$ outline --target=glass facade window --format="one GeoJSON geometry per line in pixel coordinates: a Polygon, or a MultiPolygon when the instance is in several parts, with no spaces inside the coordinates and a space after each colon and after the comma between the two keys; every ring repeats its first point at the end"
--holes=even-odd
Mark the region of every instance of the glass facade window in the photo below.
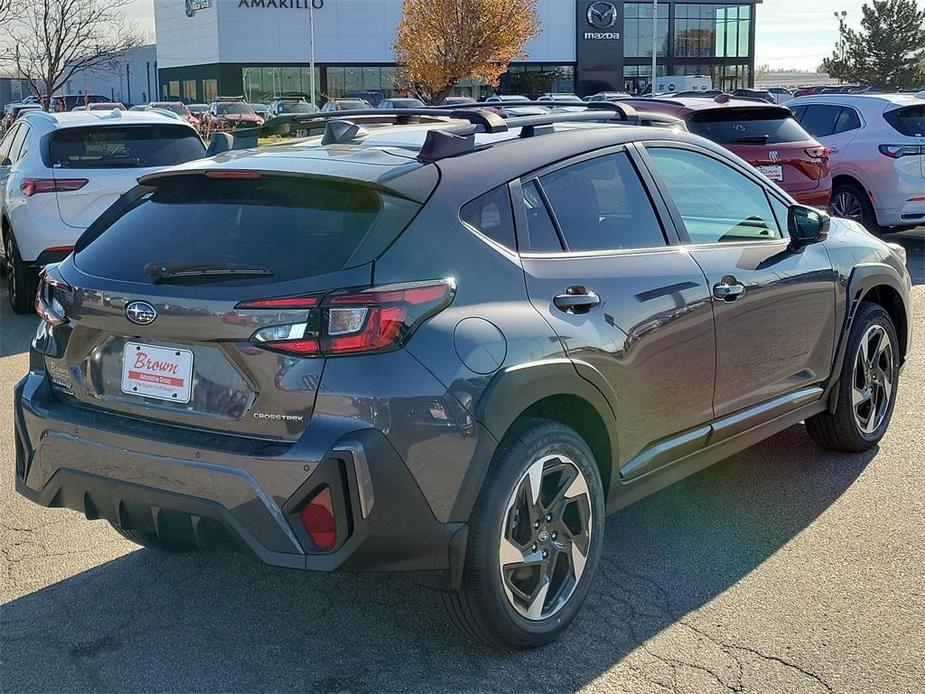
{"type": "MultiPolygon", "coordinates": [[[[643,65],[626,65],[623,70],[624,80],[624,91],[634,94],[643,89],[651,82],[651,64],[643,65]]],[[[663,64],[657,65],[656,76],[667,76],[667,66],[663,64]]]]}
{"type": "Polygon", "coordinates": [[[326,68],[326,98],[336,98],[351,94],[360,95],[365,92],[377,92],[382,94],[383,98],[391,97],[398,89],[395,76],[395,68],[391,66],[339,66],[326,68]]]}
{"type": "MultiPolygon", "coordinates": [[[[624,8],[625,15],[624,22],[624,57],[652,57],[653,8],[652,3],[625,3],[624,8]]],[[[657,30],[657,56],[662,57],[668,55],[669,37],[669,5],[663,2],[658,7],[657,30]]]]}
{"type": "Polygon", "coordinates": [[[674,40],[674,56],[681,58],[715,57],[722,58],[748,57],[751,7],[746,5],[683,4],[675,5],[674,40]]]}
{"type": "Polygon", "coordinates": [[[196,101],[197,95],[197,84],[196,80],[184,80],[182,86],[182,95],[184,103],[192,103],[196,101]]]}
{"type": "MultiPolygon", "coordinates": [[[[280,94],[289,93],[309,94],[311,90],[311,72],[309,67],[290,66],[278,66],[276,67],[248,67],[242,68],[242,80],[244,95],[247,101],[253,103],[268,103],[280,94]]],[[[320,71],[316,67],[315,72],[316,77],[315,84],[316,95],[315,103],[320,103],[318,97],[321,88],[320,71]]]]}
{"type": "Polygon", "coordinates": [[[218,95],[217,80],[215,79],[205,79],[202,81],[203,87],[203,102],[210,103],[216,99],[218,95]]]}
{"type": "Polygon", "coordinates": [[[548,93],[573,93],[575,88],[574,73],[574,65],[511,65],[507,74],[502,77],[501,92],[505,94],[520,94],[533,97],[548,93]]]}

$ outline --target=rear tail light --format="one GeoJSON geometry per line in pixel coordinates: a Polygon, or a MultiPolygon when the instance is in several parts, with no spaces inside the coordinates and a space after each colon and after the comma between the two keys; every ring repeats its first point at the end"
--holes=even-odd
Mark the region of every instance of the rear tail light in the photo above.
{"type": "Polygon", "coordinates": [[[921,156],[925,155],[925,146],[915,145],[879,145],[879,151],[886,156],[895,159],[901,158],[907,156],[921,156]]]}
{"type": "Polygon", "coordinates": [[[58,297],[58,293],[69,291],[70,287],[60,278],[55,275],[53,271],[54,266],[50,265],[42,270],[36,295],[35,306],[36,312],[40,318],[51,325],[56,326],[64,324],[67,320],[65,310],[58,297]]]}
{"type": "Polygon", "coordinates": [[[324,487],[303,506],[299,513],[300,520],[314,546],[318,549],[327,551],[334,548],[337,538],[336,523],[334,514],[332,493],[330,487],[324,487]]]}
{"type": "Polygon", "coordinates": [[[329,356],[386,351],[403,346],[421,323],[450,304],[455,292],[455,282],[451,279],[375,287],[362,290],[343,290],[332,293],[322,300],[321,296],[283,297],[240,302],[235,308],[246,310],[308,311],[308,316],[303,321],[272,326],[258,330],[251,338],[251,342],[262,348],[298,356],[329,356]]]}
{"type": "Polygon", "coordinates": [[[21,190],[28,197],[42,193],[49,193],[73,191],[79,190],[88,183],[88,179],[76,178],[63,179],[47,178],[25,178],[21,184],[21,190]]]}
{"type": "Polygon", "coordinates": [[[823,159],[828,159],[831,154],[830,148],[823,146],[817,147],[811,147],[805,149],[805,153],[812,158],[823,159]]]}

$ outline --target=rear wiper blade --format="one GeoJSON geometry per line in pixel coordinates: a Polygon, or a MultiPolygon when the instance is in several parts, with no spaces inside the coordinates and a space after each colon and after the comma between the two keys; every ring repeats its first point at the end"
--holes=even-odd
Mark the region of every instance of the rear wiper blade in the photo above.
{"type": "Polygon", "coordinates": [[[746,143],[767,144],[770,136],[768,135],[757,135],[753,136],[749,136],[731,140],[730,143],[746,143]]]}
{"type": "Polygon", "coordinates": [[[273,272],[267,268],[237,265],[203,264],[186,263],[164,264],[152,262],[145,266],[145,271],[155,284],[173,281],[203,280],[216,279],[226,277],[251,276],[273,276],[273,272]]]}

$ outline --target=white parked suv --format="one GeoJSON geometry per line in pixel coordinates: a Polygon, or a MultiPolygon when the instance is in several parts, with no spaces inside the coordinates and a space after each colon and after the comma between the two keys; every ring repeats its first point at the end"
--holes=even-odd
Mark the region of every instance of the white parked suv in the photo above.
{"type": "Polygon", "coordinates": [[[38,272],[43,265],[61,260],[70,253],[76,240],[95,219],[123,194],[134,186],[138,177],[150,171],[203,157],[206,149],[192,125],[155,112],[106,112],[86,111],[78,113],[29,112],[13,125],[0,144],[0,250],[3,262],[0,266],[7,274],[10,304],[16,313],[27,313],[33,309],[38,272]]]}
{"type": "Polygon", "coordinates": [[[860,221],[870,231],[880,233],[903,230],[925,223],[925,93],[915,94],[823,94],[796,98],[786,103],[803,127],[830,150],[829,167],[833,177],[833,191],[830,209],[834,215],[860,221]]]}

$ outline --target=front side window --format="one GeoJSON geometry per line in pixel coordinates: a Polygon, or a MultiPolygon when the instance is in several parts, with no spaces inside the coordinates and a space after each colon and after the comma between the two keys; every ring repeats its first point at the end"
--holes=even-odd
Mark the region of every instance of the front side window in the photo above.
{"type": "Polygon", "coordinates": [[[698,244],[768,240],[781,238],[782,234],[770,206],[767,195],[761,186],[733,168],[709,156],[688,150],[650,146],[647,151],[683,221],[691,243],[698,244]]]}
{"type": "Polygon", "coordinates": [[[626,153],[620,152],[571,165],[543,176],[540,180],[569,251],[576,252],[659,247],[666,245],[665,237],[648,197],[636,172],[626,153]]]}
{"type": "Polygon", "coordinates": [[[836,134],[855,130],[862,127],[860,119],[856,111],[853,108],[843,107],[836,118],[834,131],[836,134]]]}

